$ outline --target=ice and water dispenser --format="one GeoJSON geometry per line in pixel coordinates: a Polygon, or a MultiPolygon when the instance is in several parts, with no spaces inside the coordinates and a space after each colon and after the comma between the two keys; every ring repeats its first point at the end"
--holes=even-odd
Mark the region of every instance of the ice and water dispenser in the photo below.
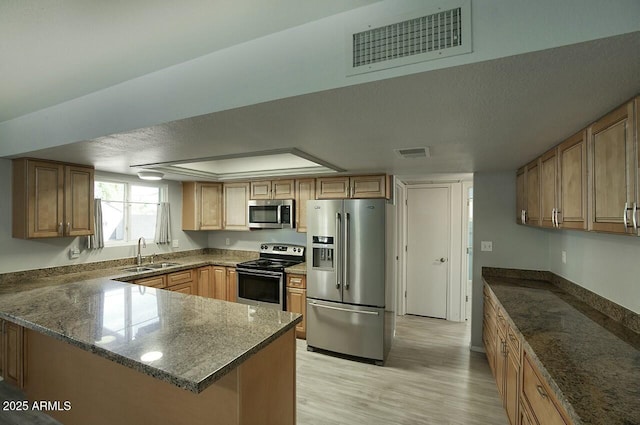
{"type": "Polygon", "coordinates": [[[314,236],[312,238],[312,265],[314,269],[329,270],[334,270],[334,255],[335,251],[334,242],[334,237],[328,236],[314,236]]]}

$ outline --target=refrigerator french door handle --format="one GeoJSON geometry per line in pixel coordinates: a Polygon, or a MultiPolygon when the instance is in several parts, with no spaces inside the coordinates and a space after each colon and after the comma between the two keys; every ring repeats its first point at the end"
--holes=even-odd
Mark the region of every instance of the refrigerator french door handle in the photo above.
{"type": "Polygon", "coordinates": [[[350,214],[345,212],[345,220],[344,243],[344,263],[343,261],[344,277],[343,281],[346,290],[349,290],[349,261],[350,239],[350,234],[349,236],[350,228],[350,214]]]}
{"type": "Polygon", "coordinates": [[[356,310],[350,309],[331,306],[320,304],[318,304],[314,302],[310,302],[310,305],[314,307],[318,307],[327,309],[340,311],[359,314],[374,315],[378,316],[380,314],[376,311],[360,310],[356,310]]]}
{"type": "Polygon", "coordinates": [[[340,289],[342,282],[342,276],[343,270],[342,263],[342,252],[339,251],[342,249],[341,243],[342,236],[341,238],[342,226],[341,213],[336,211],[336,236],[337,240],[335,246],[338,251],[334,257],[336,260],[336,272],[337,277],[336,284],[336,288],[340,289]]]}

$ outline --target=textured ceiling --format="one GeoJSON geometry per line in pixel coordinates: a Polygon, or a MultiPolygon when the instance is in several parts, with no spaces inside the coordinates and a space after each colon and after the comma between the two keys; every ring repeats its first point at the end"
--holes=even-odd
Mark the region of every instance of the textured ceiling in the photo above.
{"type": "Polygon", "coordinates": [[[514,169],[561,141],[624,101],[640,92],[640,31],[630,34],[500,59],[380,81],[269,102],[182,120],[125,133],[33,152],[31,156],[93,164],[100,170],[131,174],[131,165],[136,165],[282,148],[296,148],[351,172],[382,171],[402,175],[416,175],[445,172],[457,173],[514,169]],[[432,157],[426,159],[402,160],[395,156],[392,149],[429,145],[432,157]]]}
{"type": "Polygon", "coordinates": [[[85,0],[1,0],[0,6],[0,122],[105,88],[136,77],[256,38],[378,1],[374,0],[180,0],[111,0],[107,1],[85,0]]]}

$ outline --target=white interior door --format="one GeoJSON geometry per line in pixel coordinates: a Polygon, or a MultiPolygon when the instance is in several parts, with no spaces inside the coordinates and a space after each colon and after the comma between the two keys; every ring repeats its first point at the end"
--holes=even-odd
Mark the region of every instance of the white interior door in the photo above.
{"type": "Polygon", "coordinates": [[[407,211],[408,222],[407,237],[407,313],[438,318],[446,318],[447,310],[447,299],[449,272],[450,222],[450,187],[441,185],[409,187],[407,191],[408,206],[407,211]]]}

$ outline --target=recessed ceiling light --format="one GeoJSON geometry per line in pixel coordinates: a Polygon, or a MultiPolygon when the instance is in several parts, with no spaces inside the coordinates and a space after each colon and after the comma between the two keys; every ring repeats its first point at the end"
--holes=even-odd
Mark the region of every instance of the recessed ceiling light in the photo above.
{"type": "Polygon", "coordinates": [[[151,180],[155,181],[160,180],[164,177],[164,173],[155,171],[146,170],[138,172],[138,177],[143,180],[151,180]]]}

